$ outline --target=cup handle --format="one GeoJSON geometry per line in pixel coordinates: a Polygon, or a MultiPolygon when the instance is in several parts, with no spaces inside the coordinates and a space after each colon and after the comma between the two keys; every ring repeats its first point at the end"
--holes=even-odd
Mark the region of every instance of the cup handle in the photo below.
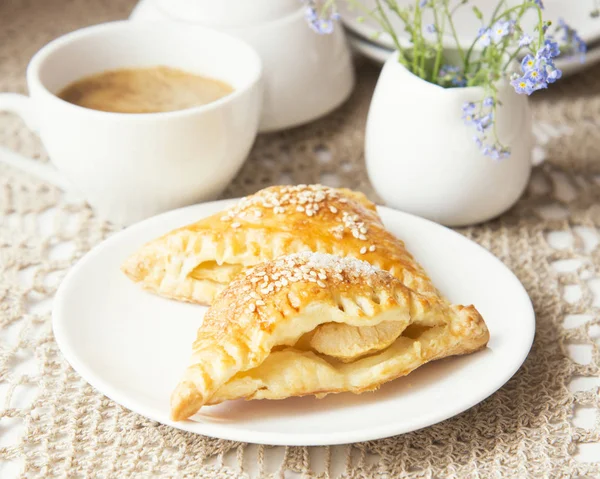
{"type": "MultiPolygon", "coordinates": [[[[19,169],[55,186],[66,192],[71,189],[67,180],[62,177],[57,170],[53,167],[23,156],[0,146],[0,162],[19,169]]],[[[24,95],[12,93],[0,93],[0,111],[6,111],[14,113],[22,118],[28,128],[37,133],[38,129],[37,119],[30,98],[24,95]]]]}

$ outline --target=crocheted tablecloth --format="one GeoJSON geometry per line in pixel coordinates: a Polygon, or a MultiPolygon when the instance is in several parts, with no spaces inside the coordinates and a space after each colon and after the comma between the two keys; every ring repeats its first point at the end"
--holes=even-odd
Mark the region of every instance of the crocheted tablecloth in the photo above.
{"type": "MultiPolygon", "coordinates": [[[[89,249],[115,231],[112,226],[99,220],[85,204],[72,203],[58,190],[16,170],[0,167],[0,476],[61,477],[247,477],[247,473],[279,477],[294,472],[323,477],[489,478],[526,477],[600,477],[600,464],[578,461],[577,454],[600,440],[600,429],[593,419],[599,407],[600,355],[596,341],[600,338],[600,297],[593,294],[600,289],[600,126],[600,67],[593,67],[582,74],[561,80],[555,87],[532,98],[538,144],[534,157],[542,163],[535,168],[529,189],[514,209],[493,222],[459,231],[497,255],[519,277],[533,300],[537,317],[536,339],[531,354],[519,372],[498,392],[466,413],[418,432],[371,442],[325,448],[255,446],[199,436],[164,426],[129,411],[94,390],[65,362],[54,340],[51,328],[52,295],[68,269],[89,249]]],[[[357,88],[348,102],[329,116],[304,127],[259,137],[246,164],[223,197],[242,196],[273,183],[318,183],[359,189],[374,197],[365,173],[362,151],[365,117],[379,68],[366,62],[359,62],[357,88]]],[[[44,43],[63,33],[85,25],[126,17],[134,4],[131,0],[3,0],[0,4],[0,91],[26,92],[24,77],[27,61],[44,43]]],[[[40,143],[15,116],[0,113],[0,144],[46,162],[40,143]]]]}

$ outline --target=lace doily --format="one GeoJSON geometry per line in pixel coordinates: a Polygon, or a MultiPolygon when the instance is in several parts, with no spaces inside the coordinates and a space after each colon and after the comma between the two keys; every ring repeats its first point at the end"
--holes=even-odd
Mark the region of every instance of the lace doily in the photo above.
{"type": "MultiPolygon", "coordinates": [[[[515,208],[495,221],[460,231],[490,250],[515,272],[532,298],[537,317],[536,339],[528,360],[508,384],[484,402],[457,417],[420,431],[379,441],[327,448],[253,446],[199,436],[164,426],[126,410],[92,389],[63,359],[53,339],[50,314],[53,295],[64,274],[87,250],[114,232],[112,227],[96,218],[86,205],[72,203],[59,191],[8,167],[0,167],[0,468],[21,471],[22,477],[245,477],[250,469],[263,476],[281,477],[292,471],[312,477],[412,478],[599,477],[600,464],[576,461],[577,449],[600,440],[600,426],[581,427],[570,421],[579,414],[596,414],[599,408],[600,362],[600,298],[593,295],[600,287],[600,126],[595,122],[600,112],[600,67],[561,81],[553,89],[534,96],[537,142],[536,157],[547,160],[535,169],[528,192],[515,208]],[[577,362],[570,357],[574,348],[586,349],[577,362]]],[[[360,63],[357,90],[342,108],[311,125],[259,138],[245,166],[223,196],[246,195],[273,183],[317,183],[361,189],[373,198],[362,156],[364,122],[379,69],[367,63],[360,63]]],[[[24,69],[30,56],[52,37],[84,25],[128,16],[134,1],[51,0],[43,1],[5,0],[0,4],[0,90],[25,92],[24,69]]],[[[13,115],[0,115],[0,144],[46,161],[39,143],[13,115]]]]}

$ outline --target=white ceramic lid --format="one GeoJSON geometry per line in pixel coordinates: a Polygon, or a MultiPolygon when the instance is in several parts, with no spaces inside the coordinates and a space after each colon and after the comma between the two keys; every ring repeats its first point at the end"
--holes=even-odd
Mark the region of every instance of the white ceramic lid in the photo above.
{"type": "Polygon", "coordinates": [[[178,20],[215,27],[238,27],[254,25],[279,19],[296,11],[302,7],[298,0],[175,0],[153,0],[157,8],[170,17],[178,20]]]}

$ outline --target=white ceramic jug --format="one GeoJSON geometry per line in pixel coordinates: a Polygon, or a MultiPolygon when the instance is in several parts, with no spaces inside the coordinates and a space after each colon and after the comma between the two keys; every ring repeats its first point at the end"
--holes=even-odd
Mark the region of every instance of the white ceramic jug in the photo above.
{"type": "Polygon", "coordinates": [[[461,116],[463,103],[482,100],[484,93],[480,87],[460,88],[443,88],[425,81],[414,75],[397,61],[397,55],[392,55],[385,64],[378,81],[368,115],[365,145],[365,153],[368,175],[375,189],[388,205],[451,226],[460,226],[478,223],[496,217],[511,207],[521,196],[528,182],[531,170],[532,122],[527,96],[517,94],[508,83],[500,84],[499,99],[502,104],[497,108],[496,125],[499,139],[512,150],[511,156],[502,160],[493,160],[483,155],[473,140],[475,128],[464,124],[461,116]]]}
{"type": "MultiPolygon", "coordinates": [[[[260,131],[265,132],[283,129],[309,122],[328,113],[342,103],[350,94],[354,85],[354,76],[349,49],[341,25],[328,35],[318,35],[309,28],[304,17],[304,7],[296,0],[141,0],[130,16],[131,20],[142,21],[159,20],[179,23],[183,25],[200,25],[218,30],[237,36],[255,48],[263,60],[265,93],[260,131]]],[[[199,45],[198,48],[210,48],[210,45],[199,45]]]]}

